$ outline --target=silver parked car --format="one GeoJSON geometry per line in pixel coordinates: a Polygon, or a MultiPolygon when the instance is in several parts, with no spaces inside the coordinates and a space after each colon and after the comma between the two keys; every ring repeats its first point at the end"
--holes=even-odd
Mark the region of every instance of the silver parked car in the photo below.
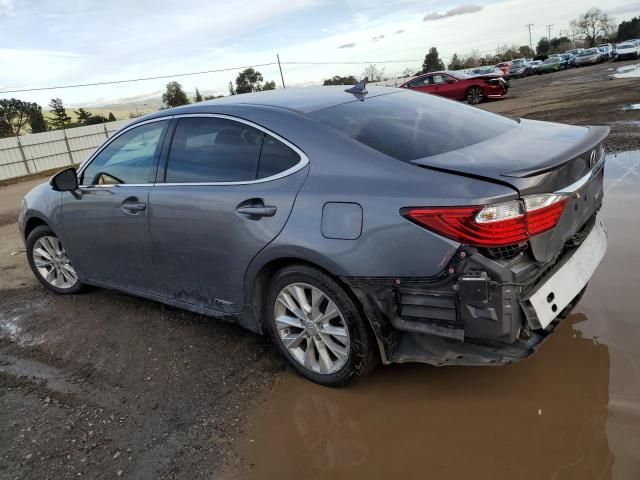
{"type": "Polygon", "coordinates": [[[574,65],[577,67],[596,64],[601,62],[603,57],[601,52],[596,48],[590,48],[583,51],[577,54],[575,58],[574,65]]]}
{"type": "Polygon", "coordinates": [[[77,294],[86,284],[118,290],[207,315],[234,321],[255,332],[269,334],[290,364],[311,381],[338,387],[366,373],[377,362],[423,362],[435,365],[502,365],[530,356],[575,305],[606,250],[606,234],[597,214],[602,205],[605,127],[572,126],[503,117],[442,98],[408,90],[359,85],[355,87],[318,87],[239,95],[158,112],[135,121],[112,136],[78,170],[67,168],[26,195],[19,223],[32,272],[45,287],[59,294],[77,294]]]}

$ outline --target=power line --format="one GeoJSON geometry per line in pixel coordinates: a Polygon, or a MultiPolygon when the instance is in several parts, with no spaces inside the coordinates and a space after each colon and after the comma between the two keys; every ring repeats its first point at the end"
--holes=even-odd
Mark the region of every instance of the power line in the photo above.
{"type": "Polygon", "coordinates": [[[108,85],[152,80],[172,78],[177,77],[198,75],[236,70],[257,67],[276,65],[276,62],[270,62],[270,63],[233,67],[206,71],[182,73],[150,77],[143,77],[132,79],[108,81],[80,84],[65,85],[33,88],[25,89],[6,90],[0,91],[0,94],[39,91],[60,89],[108,85]]]}
{"type": "Polygon", "coordinates": [[[272,62],[260,64],[230,67],[219,69],[195,72],[179,73],[167,75],[148,77],[142,77],[130,79],[107,81],[88,83],[41,87],[7,90],[1,90],[0,94],[30,92],[84,87],[95,86],[100,86],[154,80],[217,73],[228,71],[241,70],[248,68],[270,66],[282,64],[283,65],[345,65],[368,64],[381,64],[396,63],[419,62],[423,60],[412,60],[396,60],[374,61],[365,61],[323,62],[300,62],[296,61],[282,62],[272,62]]]}

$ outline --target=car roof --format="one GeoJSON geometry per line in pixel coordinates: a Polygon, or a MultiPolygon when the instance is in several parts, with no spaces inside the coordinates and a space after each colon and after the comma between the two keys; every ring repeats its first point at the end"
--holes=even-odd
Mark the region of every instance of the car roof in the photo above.
{"type": "MultiPolygon", "coordinates": [[[[215,107],[233,105],[258,106],[283,108],[305,114],[318,110],[350,102],[359,99],[353,94],[344,91],[352,86],[342,85],[340,86],[325,86],[297,87],[228,96],[212,100],[192,104],[160,112],[165,115],[175,113],[205,113],[209,111],[215,113],[215,107]]],[[[399,88],[375,86],[366,86],[367,91],[366,98],[370,98],[386,94],[404,91],[399,88]]]]}

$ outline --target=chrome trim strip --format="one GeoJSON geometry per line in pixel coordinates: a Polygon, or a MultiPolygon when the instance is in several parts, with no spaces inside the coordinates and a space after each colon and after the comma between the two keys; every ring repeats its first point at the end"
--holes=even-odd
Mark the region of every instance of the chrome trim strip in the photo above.
{"type": "Polygon", "coordinates": [[[84,163],[80,167],[77,175],[80,175],[89,162],[113,140],[130,129],[144,124],[162,120],[172,119],[197,117],[208,118],[220,118],[243,123],[259,130],[275,138],[289,147],[299,155],[300,161],[292,167],[284,171],[272,176],[254,180],[229,182],[210,182],[188,183],[166,183],[144,184],[121,184],[99,185],[82,185],[79,187],[112,187],[121,185],[124,186],[156,186],[161,187],[184,186],[223,186],[246,185],[264,183],[286,177],[300,170],[309,164],[309,159],[305,153],[295,145],[279,135],[257,124],[239,117],[223,114],[192,113],[194,114],[182,114],[165,117],[156,118],[143,122],[137,123],[127,127],[112,137],[84,163]]]}
{"type": "Polygon", "coordinates": [[[600,170],[602,160],[596,164],[596,166],[585,175],[578,180],[572,184],[568,186],[554,192],[554,193],[559,194],[570,194],[574,193],[588,183],[594,175],[594,173],[600,170]]]}

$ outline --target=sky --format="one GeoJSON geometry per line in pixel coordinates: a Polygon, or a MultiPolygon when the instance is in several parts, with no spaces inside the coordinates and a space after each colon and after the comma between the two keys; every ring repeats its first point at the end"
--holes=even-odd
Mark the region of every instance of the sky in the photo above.
{"type": "MultiPolygon", "coordinates": [[[[240,1],[192,0],[182,2],[161,0],[0,0],[0,98],[14,97],[47,105],[52,97],[59,97],[69,106],[96,106],[159,96],[168,81],[177,80],[191,96],[197,86],[201,91],[226,93],[229,81],[234,80],[239,70],[121,84],[17,93],[1,93],[10,90],[99,82],[273,63],[278,53],[283,63],[284,80],[288,86],[316,84],[336,74],[361,76],[366,65],[339,63],[397,61],[383,65],[388,73],[398,73],[407,68],[418,70],[428,49],[434,45],[447,62],[455,51],[460,55],[477,49],[482,53],[494,53],[499,45],[528,45],[529,37],[525,24],[532,23],[533,45],[546,33],[545,25],[552,24],[552,37],[569,31],[569,22],[592,6],[603,9],[619,22],[640,14],[640,2],[627,0],[603,0],[592,5],[582,0],[422,0],[385,0],[244,0],[240,1]],[[324,64],[300,65],[286,62],[316,62],[324,64]]],[[[257,67],[266,80],[274,80],[281,86],[277,65],[257,67]]]]}

